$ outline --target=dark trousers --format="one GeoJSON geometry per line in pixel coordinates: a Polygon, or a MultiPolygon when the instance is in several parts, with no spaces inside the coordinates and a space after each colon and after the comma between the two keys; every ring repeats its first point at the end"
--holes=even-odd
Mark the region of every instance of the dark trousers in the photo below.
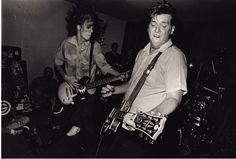
{"type": "Polygon", "coordinates": [[[72,125],[80,127],[82,127],[89,133],[93,133],[94,117],[94,111],[96,104],[97,97],[96,94],[92,94],[94,95],[87,96],[86,99],[77,101],[76,102],[74,106],[77,107],[75,111],[72,116],[71,121],[72,125]]]}
{"type": "Polygon", "coordinates": [[[100,152],[99,150],[98,157],[102,157],[123,158],[134,158],[167,157],[175,157],[177,156],[178,146],[178,136],[177,132],[169,132],[168,135],[166,134],[163,133],[163,135],[159,136],[157,140],[152,144],[142,138],[138,137],[138,133],[137,131],[133,132],[130,132],[120,127],[116,133],[111,137],[112,136],[104,136],[103,141],[102,147],[100,152]],[[171,133],[173,135],[169,136],[171,133]]]}
{"type": "Polygon", "coordinates": [[[81,132],[80,133],[82,136],[83,142],[85,145],[85,147],[88,147],[94,149],[96,149],[92,147],[96,146],[98,136],[97,123],[98,118],[98,114],[96,114],[96,110],[100,108],[98,108],[99,106],[99,97],[97,93],[95,93],[95,94],[87,96],[86,99],[82,100],[76,101],[76,104],[73,106],[77,107],[73,113],[71,120],[72,127],[73,126],[77,126],[81,128],[81,132]]]}

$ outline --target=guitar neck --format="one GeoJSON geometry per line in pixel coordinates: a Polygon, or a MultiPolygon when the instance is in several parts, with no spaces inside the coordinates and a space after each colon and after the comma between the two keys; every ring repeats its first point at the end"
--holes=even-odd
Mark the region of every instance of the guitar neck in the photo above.
{"type": "Polygon", "coordinates": [[[120,79],[120,76],[116,76],[118,77],[112,77],[97,81],[86,84],[86,88],[89,89],[95,88],[96,87],[101,86],[105,84],[109,84],[108,83],[116,81],[120,79]]]}
{"type": "MultiPolygon", "coordinates": [[[[116,110],[115,115],[116,119],[118,119],[122,121],[124,117],[127,113],[127,112],[119,110],[116,110]]],[[[142,120],[140,116],[138,115],[137,115],[134,121],[136,123],[140,123],[142,120]]]]}
{"type": "Polygon", "coordinates": [[[122,75],[125,75],[131,71],[127,71],[118,76],[106,78],[98,81],[90,82],[92,83],[87,83],[86,86],[87,89],[91,89],[96,87],[104,85],[112,82],[120,80],[122,75]]]}
{"type": "Polygon", "coordinates": [[[89,89],[104,85],[105,84],[113,82],[119,80],[120,77],[112,77],[108,78],[101,80],[93,82],[86,84],[86,88],[89,89]]]}

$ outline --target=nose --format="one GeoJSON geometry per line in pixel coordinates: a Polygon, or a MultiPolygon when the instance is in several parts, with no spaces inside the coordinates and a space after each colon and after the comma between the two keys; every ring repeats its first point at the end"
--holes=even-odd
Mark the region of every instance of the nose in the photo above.
{"type": "Polygon", "coordinates": [[[92,34],[93,32],[93,28],[92,26],[89,30],[92,34]]]}
{"type": "Polygon", "coordinates": [[[159,32],[160,31],[160,27],[161,26],[157,25],[155,27],[155,32],[159,32]]]}

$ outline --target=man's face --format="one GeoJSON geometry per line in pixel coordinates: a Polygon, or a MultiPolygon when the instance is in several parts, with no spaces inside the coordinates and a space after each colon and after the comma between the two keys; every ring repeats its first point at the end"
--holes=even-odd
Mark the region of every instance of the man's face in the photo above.
{"type": "Polygon", "coordinates": [[[148,33],[151,45],[151,48],[157,49],[162,45],[168,41],[170,36],[174,31],[174,26],[171,25],[171,15],[167,14],[162,14],[158,15],[154,15],[151,20],[148,27],[148,33]]]}
{"type": "Polygon", "coordinates": [[[81,37],[85,40],[88,41],[91,37],[93,30],[93,25],[94,23],[92,21],[86,20],[85,21],[82,25],[80,25],[79,29],[81,37]]]}
{"type": "Polygon", "coordinates": [[[112,51],[116,52],[118,48],[118,46],[117,45],[113,45],[112,47],[112,51]]]}

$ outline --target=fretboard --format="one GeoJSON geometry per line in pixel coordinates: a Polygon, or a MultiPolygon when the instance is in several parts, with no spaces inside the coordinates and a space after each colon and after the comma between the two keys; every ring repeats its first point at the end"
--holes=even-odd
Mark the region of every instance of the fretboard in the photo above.
{"type": "Polygon", "coordinates": [[[111,77],[97,81],[86,84],[86,88],[89,89],[104,85],[118,80],[120,79],[120,76],[116,76],[118,77],[111,77]]]}
{"type": "MultiPolygon", "coordinates": [[[[117,109],[114,115],[115,118],[121,120],[123,120],[124,116],[128,113],[127,112],[119,110],[120,109],[117,109]]],[[[135,123],[139,123],[143,121],[142,120],[141,116],[137,115],[134,121],[135,123]]]]}
{"type": "Polygon", "coordinates": [[[89,83],[86,84],[86,88],[89,89],[90,89],[100,86],[110,83],[116,81],[120,80],[122,78],[120,76],[129,72],[128,70],[127,72],[125,72],[118,76],[105,78],[105,79],[100,80],[89,83]]]}

